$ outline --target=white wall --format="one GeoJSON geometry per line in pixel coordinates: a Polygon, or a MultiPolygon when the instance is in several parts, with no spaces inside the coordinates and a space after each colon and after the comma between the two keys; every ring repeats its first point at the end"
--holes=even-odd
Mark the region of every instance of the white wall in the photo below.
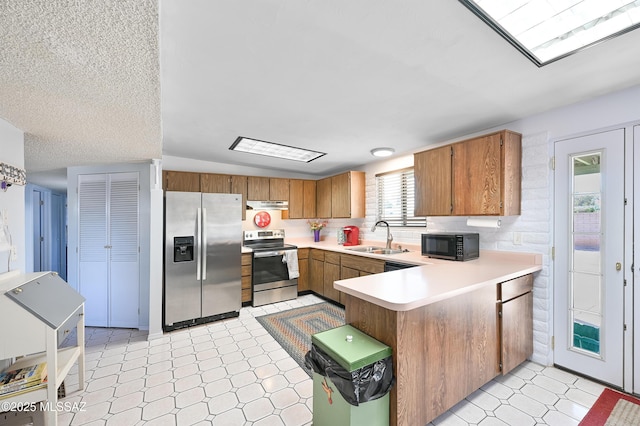
{"type": "MultiPolygon", "coordinates": [[[[0,249],[0,274],[13,270],[25,271],[25,193],[25,186],[12,185],[6,192],[0,191],[0,212],[6,212],[8,217],[8,228],[10,232],[12,243],[16,248],[17,256],[15,260],[10,261],[10,253],[6,246],[0,249]]],[[[5,121],[0,119],[0,161],[20,168],[24,168],[24,137],[23,132],[5,121]]]]}

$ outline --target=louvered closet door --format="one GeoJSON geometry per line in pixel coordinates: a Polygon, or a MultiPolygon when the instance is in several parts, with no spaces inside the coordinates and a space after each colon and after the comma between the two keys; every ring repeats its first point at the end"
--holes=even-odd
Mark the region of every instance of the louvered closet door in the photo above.
{"type": "Polygon", "coordinates": [[[96,175],[78,175],[79,236],[79,291],[86,298],[85,307],[85,322],[87,326],[108,326],[108,263],[107,204],[107,183],[108,175],[100,174],[96,175]]]}
{"type": "Polygon", "coordinates": [[[137,328],[139,324],[138,313],[139,299],[139,188],[138,173],[119,173],[110,175],[109,198],[109,213],[110,279],[109,327],[137,328]]]}
{"type": "Polygon", "coordinates": [[[80,175],[78,185],[80,239],[79,250],[79,285],[81,294],[87,299],[85,306],[85,321],[87,326],[128,327],[138,328],[139,288],[139,180],[138,173],[116,173],[112,174],[80,175]]]}

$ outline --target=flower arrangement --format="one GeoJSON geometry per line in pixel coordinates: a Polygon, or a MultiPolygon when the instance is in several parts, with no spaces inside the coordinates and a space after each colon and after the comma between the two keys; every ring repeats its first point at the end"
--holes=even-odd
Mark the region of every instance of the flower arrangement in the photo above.
{"type": "Polygon", "coordinates": [[[321,221],[315,220],[313,221],[307,220],[308,225],[309,223],[310,228],[312,231],[324,229],[323,228],[329,225],[327,220],[321,221]]]}

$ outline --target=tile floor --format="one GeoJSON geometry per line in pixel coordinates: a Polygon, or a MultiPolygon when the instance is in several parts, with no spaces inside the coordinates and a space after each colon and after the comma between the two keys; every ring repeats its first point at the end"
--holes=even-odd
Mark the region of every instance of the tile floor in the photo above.
{"type": "MultiPolygon", "coordinates": [[[[63,400],[77,411],[58,412],[59,425],[258,425],[312,425],[312,382],[307,375],[256,320],[256,316],[320,302],[316,296],[305,296],[292,301],[256,308],[242,308],[240,317],[168,333],[158,340],[146,341],[146,332],[134,330],[86,328],[86,389],[81,392],[77,390],[77,368],[65,380],[67,397],[63,400]]],[[[541,425],[564,426],[577,425],[603,390],[603,386],[557,369],[527,362],[506,376],[500,377],[489,383],[430,424],[439,426],[476,425],[486,426],[503,425],[541,425]]]]}

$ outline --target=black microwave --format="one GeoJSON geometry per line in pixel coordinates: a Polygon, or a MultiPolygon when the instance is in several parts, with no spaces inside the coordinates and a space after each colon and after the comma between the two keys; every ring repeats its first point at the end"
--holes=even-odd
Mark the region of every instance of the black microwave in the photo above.
{"type": "Polygon", "coordinates": [[[428,233],[422,235],[421,243],[422,255],[434,258],[459,261],[464,261],[479,258],[479,233],[428,233]]]}

